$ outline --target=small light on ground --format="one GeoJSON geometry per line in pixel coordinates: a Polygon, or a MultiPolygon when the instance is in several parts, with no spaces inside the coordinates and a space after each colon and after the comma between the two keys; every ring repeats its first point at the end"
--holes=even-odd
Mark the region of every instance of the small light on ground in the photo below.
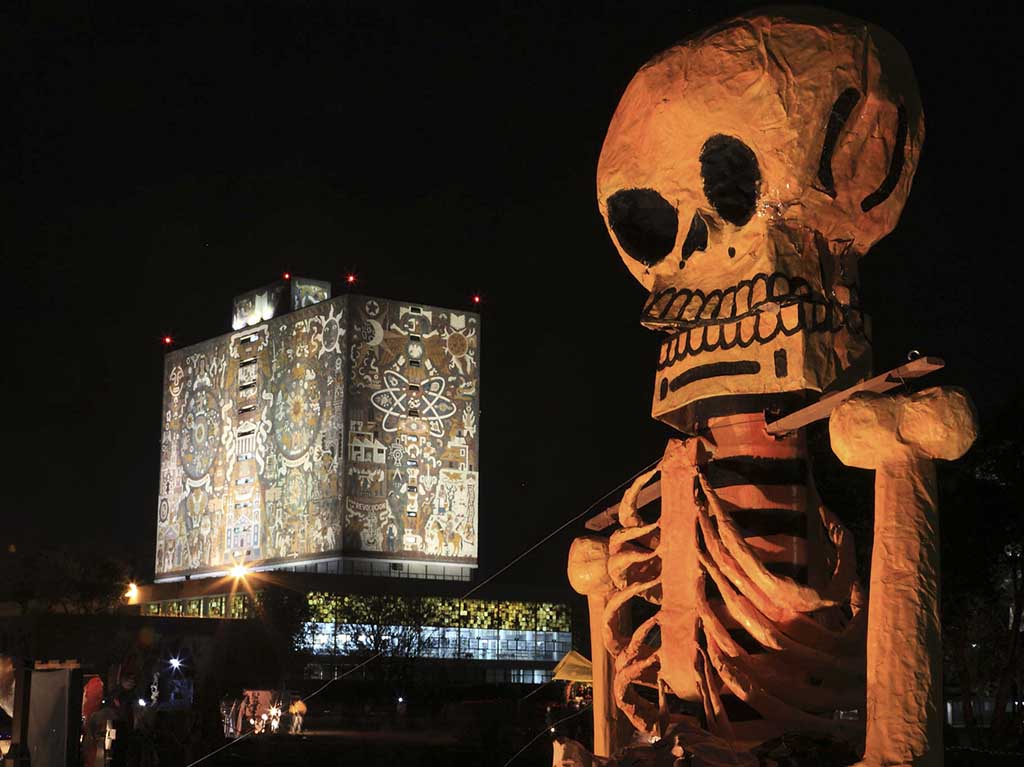
{"type": "Polygon", "coordinates": [[[145,699],[141,698],[139,699],[138,700],[138,706],[142,707],[146,707],[146,703],[145,699]]]}
{"type": "Polygon", "coordinates": [[[180,659],[176,657],[169,659],[169,664],[171,668],[175,670],[180,669],[181,665],[180,659]]]}

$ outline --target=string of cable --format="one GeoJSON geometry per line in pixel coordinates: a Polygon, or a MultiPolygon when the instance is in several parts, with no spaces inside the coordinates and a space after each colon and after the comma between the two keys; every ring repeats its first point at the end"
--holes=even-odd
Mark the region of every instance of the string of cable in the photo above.
{"type": "Polygon", "coordinates": [[[514,761],[540,738],[548,732],[554,732],[558,726],[564,722],[579,716],[592,708],[592,704],[587,704],[575,712],[558,720],[551,725],[547,726],[539,732],[525,745],[508,760],[504,763],[503,767],[507,767],[514,761]]]}
{"type": "MultiPolygon", "coordinates": [[[[658,464],[662,460],[660,456],[593,501],[581,512],[563,523],[526,549],[502,567],[462,595],[459,600],[467,599],[481,588],[508,570],[538,548],[575,523],[592,512],[600,504],[610,496],[628,486],[638,477],[658,464]]],[[[384,651],[376,651],[357,665],[332,678],[311,693],[300,699],[305,703],[320,693],[335,682],[346,677],[385,655],[384,651]]],[[[195,767],[212,756],[251,735],[251,734],[240,736],[194,761],[190,762],[186,767],[195,767]]],[[[520,753],[537,739],[538,735],[519,752],[520,753]]],[[[566,718],[568,719],[578,715],[586,708],[566,718]]]]}

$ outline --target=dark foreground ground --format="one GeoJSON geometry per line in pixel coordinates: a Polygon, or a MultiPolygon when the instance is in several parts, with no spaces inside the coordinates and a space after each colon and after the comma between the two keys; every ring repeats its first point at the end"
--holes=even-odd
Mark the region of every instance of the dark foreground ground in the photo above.
{"type": "MultiPolygon", "coordinates": [[[[289,767],[293,765],[316,765],[326,767],[392,767],[447,767],[453,765],[472,767],[501,767],[510,756],[484,745],[461,742],[448,735],[417,732],[366,732],[337,730],[307,733],[301,736],[278,736],[241,741],[202,763],[211,767],[289,767]]],[[[518,757],[510,767],[549,767],[551,760],[551,738],[545,735],[518,757]]]]}
{"type": "MultiPolygon", "coordinates": [[[[488,749],[484,745],[461,743],[451,736],[418,732],[364,732],[337,730],[308,733],[302,736],[280,736],[244,740],[205,761],[203,765],[222,767],[287,767],[302,765],[386,767],[439,767],[453,765],[469,767],[503,767],[511,755],[488,749]]],[[[955,748],[946,751],[945,767],[1022,767],[1024,759],[1018,754],[955,748]]],[[[515,759],[510,767],[551,767],[551,736],[544,735],[515,759]]]]}

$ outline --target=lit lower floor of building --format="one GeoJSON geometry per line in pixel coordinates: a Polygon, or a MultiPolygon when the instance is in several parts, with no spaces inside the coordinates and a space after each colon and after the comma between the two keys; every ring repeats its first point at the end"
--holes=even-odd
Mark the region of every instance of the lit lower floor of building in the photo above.
{"type": "MultiPolygon", "coordinates": [[[[536,685],[551,681],[554,673],[553,665],[545,665],[525,663],[507,663],[488,661],[470,663],[429,659],[418,660],[416,678],[439,685],[464,684],[509,684],[536,685]]],[[[317,657],[308,659],[303,668],[303,677],[309,680],[368,679],[373,677],[373,671],[365,669],[352,660],[317,657]]]]}
{"type": "MultiPolygon", "coordinates": [[[[345,675],[358,660],[372,655],[395,660],[413,659],[422,672],[455,682],[531,684],[549,681],[554,665],[573,647],[570,607],[556,602],[461,598],[434,594],[354,593],[309,588],[314,582],[286,584],[285,591],[303,598],[303,616],[295,641],[296,659],[304,657],[304,678],[329,679],[345,675]]],[[[248,589],[231,588],[231,581],[221,581],[219,589],[212,578],[203,583],[160,584],[143,588],[137,603],[143,616],[242,620],[262,617],[265,595],[276,588],[268,582],[250,584],[248,589]]]]}

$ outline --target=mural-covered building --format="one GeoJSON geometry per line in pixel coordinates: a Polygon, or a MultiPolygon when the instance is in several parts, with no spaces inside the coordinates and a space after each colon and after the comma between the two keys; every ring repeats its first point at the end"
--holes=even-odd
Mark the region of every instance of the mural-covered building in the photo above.
{"type": "Polygon", "coordinates": [[[396,569],[411,577],[468,580],[478,553],[479,316],[470,312],[355,295],[331,296],[329,282],[294,278],[235,297],[232,333],[166,354],[155,570],[157,581],[223,574],[239,563],[251,569],[294,569],[356,574],[393,574],[396,569]]]}

